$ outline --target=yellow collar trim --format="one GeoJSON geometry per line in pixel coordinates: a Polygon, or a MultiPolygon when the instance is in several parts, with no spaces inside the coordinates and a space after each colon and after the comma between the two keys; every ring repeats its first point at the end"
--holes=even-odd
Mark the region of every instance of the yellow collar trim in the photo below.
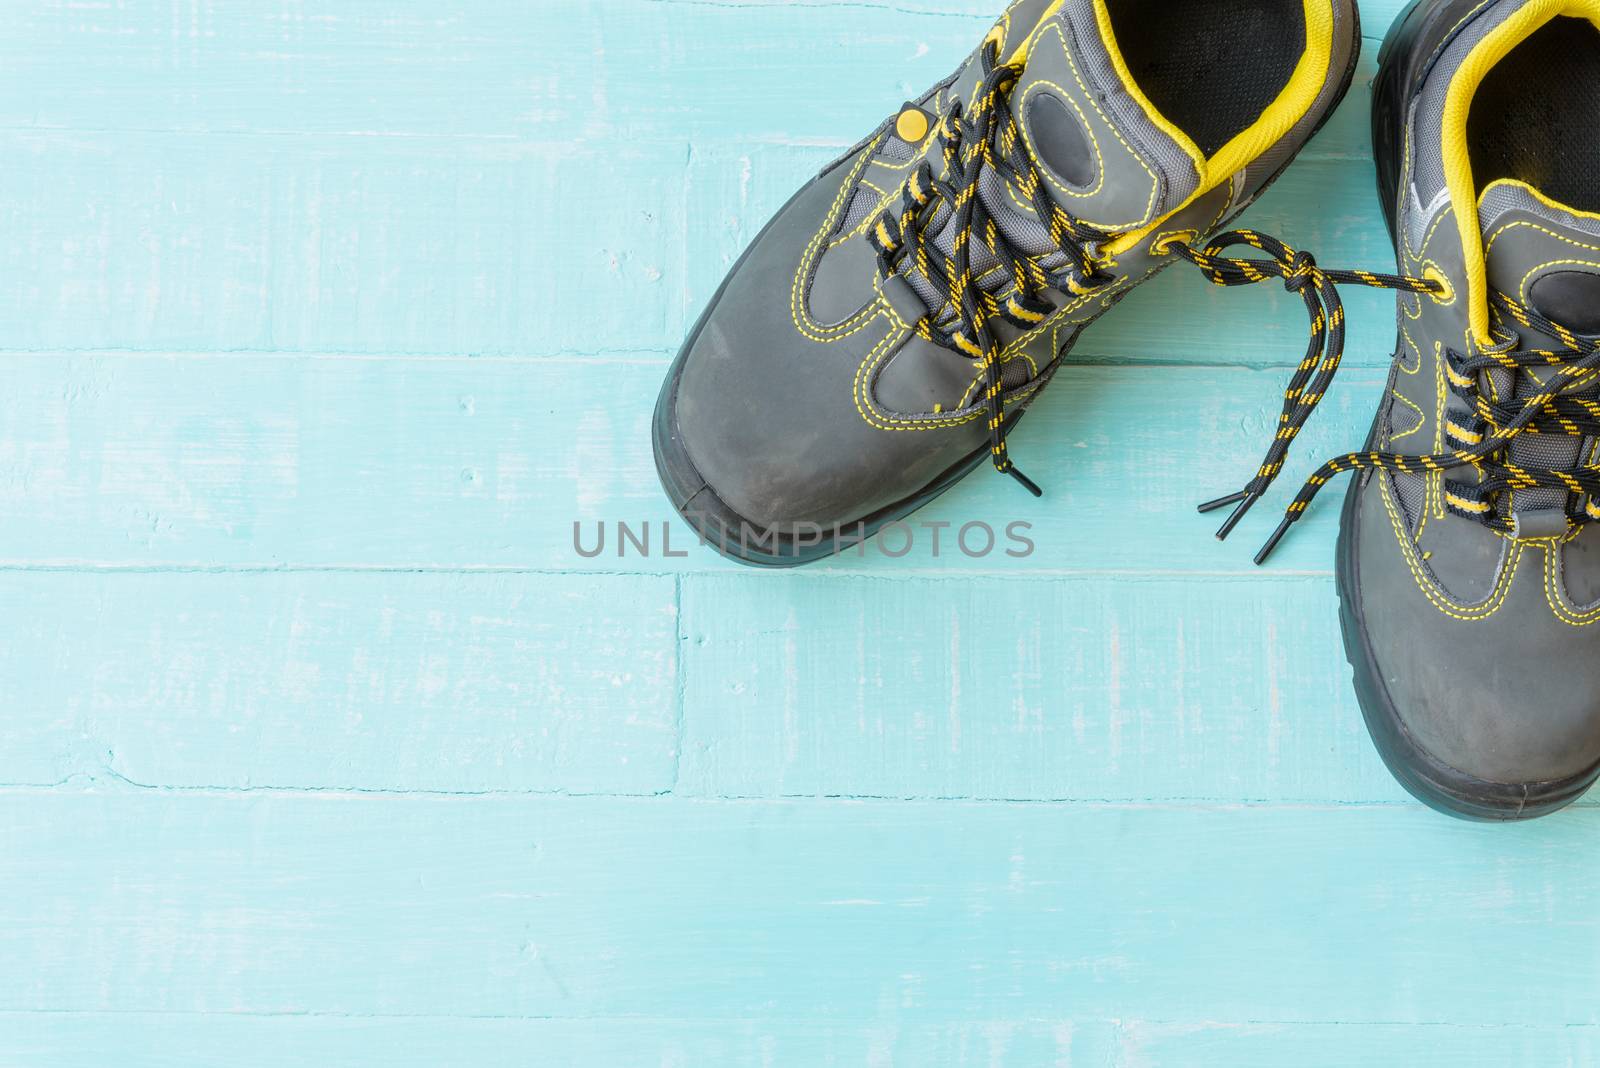
{"type": "Polygon", "coordinates": [[[1467,140],[1469,110],[1478,89],[1490,71],[1519,44],[1548,23],[1561,16],[1583,18],[1600,25],[1600,0],[1526,0],[1523,6],[1483,38],[1472,50],[1452,78],[1444,107],[1441,152],[1451,204],[1455,215],[1465,264],[1470,332],[1479,345],[1493,346],[1488,307],[1487,267],[1478,210],[1478,199],[1467,140]]]}
{"type": "Polygon", "coordinates": [[[1159,113],[1134,82],[1116,45],[1105,0],[1095,0],[1096,14],[1114,66],[1125,87],[1159,129],[1171,136],[1195,162],[1201,182],[1193,194],[1173,211],[1138,230],[1121,236],[1106,249],[1114,257],[1137,245],[1162,224],[1251,165],[1275,143],[1284,137],[1308,114],[1327,84],[1333,43],[1334,18],[1332,0],[1303,0],[1307,44],[1285,88],[1251,125],[1207,159],[1189,137],[1181,132],[1159,113]]]}

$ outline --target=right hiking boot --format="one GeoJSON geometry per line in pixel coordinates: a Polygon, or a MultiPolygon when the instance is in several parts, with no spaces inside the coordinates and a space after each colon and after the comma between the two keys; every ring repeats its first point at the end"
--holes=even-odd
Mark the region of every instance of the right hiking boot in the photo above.
{"type": "Polygon", "coordinates": [[[1600,411],[1600,0],[1420,0],[1405,11],[1384,45],[1374,99],[1374,137],[1381,195],[1402,273],[1427,289],[1400,297],[1397,357],[1368,445],[1319,469],[1291,509],[1290,520],[1303,513],[1318,489],[1340,472],[1357,472],[1346,499],[1336,565],[1344,638],[1365,720],[1387,766],[1413,795],[1443,812],[1477,820],[1516,820],[1552,812],[1580,797],[1600,772],[1600,411]]]}
{"type": "Polygon", "coordinates": [[[1600,479],[1594,451],[1600,428],[1600,347],[1600,72],[1600,2],[1571,0],[1419,2],[1401,18],[1386,47],[1374,107],[1382,195],[1403,273],[1443,276],[1444,295],[1401,299],[1399,356],[1371,447],[1378,451],[1431,454],[1434,464],[1390,462],[1364,474],[1350,489],[1339,551],[1339,582],[1347,642],[1366,719],[1389,766],[1415,796],[1451,814],[1496,821],[1539,816],[1575,801],[1600,775],[1600,479]]]}
{"type": "MultiPolygon", "coordinates": [[[[1053,376],[1084,328],[1134,288],[1179,258],[1193,259],[1227,285],[1233,268],[1191,249],[1251,203],[1327,119],[1349,86],[1360,43],[1355,0],[1016,0],[976,52],[952,76],[904,107],[796,194],[745,252],[684,344],[662,391],[653,426],[656,465],[673,504],[708,544],[743,563],[785,567],[816,560],[855,543],[929,502],[986,460],[1037,494],[1009,457],[1006,436],[1053,376]]],[[[1310,280],[1281,246],[1262,277],[1310,280]]]]}

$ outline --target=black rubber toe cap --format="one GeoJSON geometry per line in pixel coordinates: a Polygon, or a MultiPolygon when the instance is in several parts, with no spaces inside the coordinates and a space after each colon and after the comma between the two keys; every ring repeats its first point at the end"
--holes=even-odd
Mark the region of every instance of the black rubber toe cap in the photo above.
{"type": "Polygon", "coordinates": [[[1340,561],[1340,587],[1347,644],[1364,713],[1384,759],[1402,782],[1423,801],[1454,814],[1483,819],[1514,819],[1540,815],[1576,800],[1600,773],[1600,661],[1594,657],[1595,632],[1558,619],[1546,597],[1545,545],[1523,545],[1509,581],[1482,606],[1457,607],[1428,596],[1405,558],[1375,478],[1354,493],[1356,522],[1347,521],[1340,561]]]}

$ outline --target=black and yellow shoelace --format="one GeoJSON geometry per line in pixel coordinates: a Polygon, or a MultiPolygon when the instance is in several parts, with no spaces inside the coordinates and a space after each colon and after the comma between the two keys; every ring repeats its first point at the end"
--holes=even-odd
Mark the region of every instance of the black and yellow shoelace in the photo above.
{"type": "Polygon", "coordinates": [[[980,53],[984,75],[966,115],[959,102],[939,120],[938,133],[945,163],[945,180],[936,179],[926,161],[906,181],[899,212],[886,212],[868,231],[886,278],[911,268],[944,298],[945,306],[915,324],[921,337],[974,358],[986,386],[980,400],[988,408],[992,460],[997,471],[1011,475],[1036,497],[1042,490],[1018,470],[1008,457],[1003,378],[999,346],[992,324],[1002,318],[1025,330],[1043,323],[1056,309],[1040,295],[1047,289],[1083,295],[1113,281],[1098,266],[1091,249],[1108,235],[1073,218],[1048,196],[1042,175],[1027,151],[1008,99],[1023,71],[1016,65],[998,65],[998,46],[991,40],[980,53]],[[1032,205],[1060,255],[1030,256],[1009,241],[980,197],[980,178],[986,171],[1009,186],[1016,195],[1032,205]],[[973,274],[972,248],[976,234],[999,263],[980,278],[973,274]],[[946,232],[952,234],[948,252],[938,247],[933,237],[946,232]]]}
{"type": "MultiPolygon", "coordinates": [[[[1330,460],[1311,475],[1286,511],[1285,517],[1254,560],[1262,565],[1328,482],[1346,471],[1379,470],[1422,476],[1472,469],[1477,481],[1446,479],[1443,488],[1449,511],[1510,535],[1517,532],[1516,520],[1497,501],[1501,493],[1544,488],[1563,489],[1573,495],[1567,518],[1578,524],[1600,520],[1600,470],[1580,459],[1572,468],[1524,467],[1508,458],[1512,442],[1527,434],[1559,434],[1582,440],[1600,435],[1600,342],[1582,337],[1498,292],[1490,302],[1506,342],[1495,351],[1469,356],[1447,348],[1445,371],[1449,388],[1473,411],[1470,420],[1446,418],[1443,434],[1452,450],[1428,455],[1358,450],[1330,460]],[[1493,371],[1507,372],[1510,383],[1538,368],[1546,372],[1538,388],[1521,397],[1500,395],[1487,377],[1493,371]],[[1508,321],[1558,340],[1562,350],[1515,349],[1515,335],[1503,328],[1508,321]]],[[[1325,395],[1341,364],[1344,345],[1344,314],[1336,286],[1352,284],[1437,296],[1444,290],[1439,281],[1360,271],[1325,271],[1308,255],[1250,230],[1221,235],[1202,252],[1177,244],[1171,250],[1199,266],[1216,285],[1250,285],[1276,277],[1305,298],[1312,325],[1310,345],[1287,390],[1277,432],[1257,475],[1242,491],[1201,506],[1202,513],[1233,505],[1237,506],[1217,536],[1225,539],[1250,507],[1264,495],[1281,471],[1291,445],[1325,395]],[[1225,248],[1245,243],[1273,257],[1269,260],[1238,260],[1219,255],[1225,248]]]]}
{"type": "Polygon", "coordinates": [[[1585,461],[1580,443],[1600,434],[1600,342],[1580,336],[1498,292],[1491,296],[1491,307],[1500,323],[1508,320],[1558,340],[1564,348],[1553,350],[1515,349],[1509,341],[1503,349],[1469,356],[1452,349],[1445,350],[1445,374],[1450,390],[1472,408],[1468,423],[1447,417],[1443,434],[1452,451],[1421,456],[1358,451],[1330,461],[1312,475],[1290,508],[1291,520],[1303,514],[1322,486],[1335,475],[1351,470],[1378,469],[1411,474],[1445,473],[1470,468],[1479,476],[1476,482],[1448,479],[1444,483],[1446,507],[1453,513],[1514,537],[1519,529],[1511,509],[1498,507],[1501,494],[1546,488],[1564,490],[1570,495],[1566,518],[1579,525],[1600,519],[1600,470],[1585,461]],[[1514,441],[1528,435],[1566,435],[1579,443],[1577,463],[1569,467],[1526,467],[1513,462],[1508,453],[1514,441]],[[1522,397],[1501,397],[1487,376],[1497,370],[1507,372],[1513,383],[1539,369],[1547,372],[1537,389],[1522,397]]]}
{"type": "MultiPolygon", "coordinates": [[[[1180,242],[1169,246],[1170,251],[1196,265],[1213,284],[1226,287],[1252,285],[1275,279],[1302,296],[1311,322],[1308,349],[1285,390],[1283,407],[1273,441],[1255,475],[1242,490],[1199,506],[1202,514],[1232,506],[1233,511],[1216,535],[1225,540],[1253,506],[1266,494],[1281,472],[1293,444],[1321,402],[1343,363],[1347,324],[1338,286],[1355,285],[1421,294],[1438,294],[1442,287],[1433,280],[1363,271],[1324,270],[1309,253],[1295,250],[1279,240],[1247,229],[1221,234],[1200,251],[1180,242]],[[1244,244],[1266,254],[1270,259],[1226,257],[1223,251],[1244,244]]],[[[1280,526],[1255,559],[1263,564],[1304,511],[1318,488],[1307,484],[1311,495],[1303,502],[1297,498],[1280,526]]]]}
{"type": "MultiPolygon", "coordinates": [[[[899,212],[887,212],[868,231],[886,277],[913,269],[943,297],[946,305],[916,323],[918,335],[973,358],[983,378],[993,465],[1038,497],[1043,493],[1009,459],[1000,348],[992,324],[1003,319],[1024,330],[1046,321],[1056,308],[1042,295],[1048,290],[1082,296],[1114,281],[1097,259],[1098,248],[1112,236],[1075,219],[1049,198],[1042,175],[1026,149],[1008,99],[1023,71],[1016,65],[998,65],[998,48],[990,42],[981,55],[984,75],[967,116],[958,102],[938,123],[947,179],[938,181],[925,161],[907,180],[899,212]],[[986,170],[1034,208],[1056,249],[1044,255],[1028,255],[1010,242],[981,200],[979,180],[986,170]],[[973,275],[972,245],[976,234],[999,265],[973,275]],[[934,236],[951,232],[949,251],[938,248],[934,236]]],[[[1512,533],[1516,525],[1497,504],[1498,494],[1538,488],[1564,488],[1584,502],[1568,510],[1574,522],[1600,521],[1600,469],[1580,461],[1574,468],[1528,468],[1509,461],[1511,442],[1526,434],[1563,434],[1581,438],[1600,436],[1600,340],[1585,339],[1501,294],[1493,295],[1495,315],[1559,340],[1560,350],[1503,350],[1470,356],[1446,351],[1448,385],[1475,413],[1470,426],[1451,420],[1445,428],[1452,452],[1418,455],[1364,451],[1333,458],[1312,474],[1255,560],[1262,565],[1332,477],[1351,471],[1372,469],[1419,475],[1473,469],[1478,481],[1446,480],[1446,503],[1454,513],[1512,533]],[[1521,375],[1536,369],[1549,372],[1538,389],[1522,398],[1499,396],[1480,380],[1491,370],[1521,375]]],[[[1234,506],[1217,537],[1225,539],[1279,477],[1293,444],[1325,396],[1342,365],[1346,339],[1345,313],[1337,287],[1351,285],[1436,296],[1445,291],[1442,282],[1394,274],[1321,268],[1311,255],[1249,229],[1220,234],[1201,250],[1175,239],[1165,250],[1197,266],[1216,286],[1233,287],[1278,280],[1303,298],[1311,324],[1307,352],[1290,379],[1274,438],[1254,477],[1242,490],[1200,506],[1203,513],[1234,506]],[[1266,258],[1240,258],[1223,254],[1242,244],[1266,258]]]]}

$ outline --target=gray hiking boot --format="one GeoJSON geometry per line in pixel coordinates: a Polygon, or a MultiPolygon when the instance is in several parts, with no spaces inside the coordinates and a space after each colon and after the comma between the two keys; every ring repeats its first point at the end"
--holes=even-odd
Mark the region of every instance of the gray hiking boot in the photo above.
{"type": "MultiPolygon", "coordinates": [[[[957,74],[905,107],[798,193],[745,252],[684,345],[657,404],[653,436],[658,470],[674,504],[707,543],[745,564],[791,566],[828,556],[926,504],[987,459],[1037,494],[1007,455],[1005,436],[1051,378],[1085,326],[1182,253],[1232,285],[1219,262],[1189,248],[1243,210],[1289,162],[1336,107],[1350,83],[1360,41],[1355,0],[1017,0],[957,74]]],[[[1309,278],[1285,249],[1268,274],[1300,284],[1309,278]]]]}
{"type": "Polygon", "coordinates": [[[1429,281],[1431,292],[1400,297],[1397,360],[1366,451],[1339,458],[1317,472],[1290,512],[1297,518],[1320,486],[1342,471],[1359,472],[1347,496],[1336,566],[1345,640],[1367,724],[1390,770],[1420,800],[1456,816],[1492,820],[1529,819],[1576,800],[1600,773],[1600,530],[1600,474],[1595,464],[1600,411],[1600,149],[1600,33],[1592,22],[1564,16],[1567,0],[1421,0],[1404,13],[1384,46],[1375,93],[1375,146],[1382,194],[1402,273],[1429,281]]]}

